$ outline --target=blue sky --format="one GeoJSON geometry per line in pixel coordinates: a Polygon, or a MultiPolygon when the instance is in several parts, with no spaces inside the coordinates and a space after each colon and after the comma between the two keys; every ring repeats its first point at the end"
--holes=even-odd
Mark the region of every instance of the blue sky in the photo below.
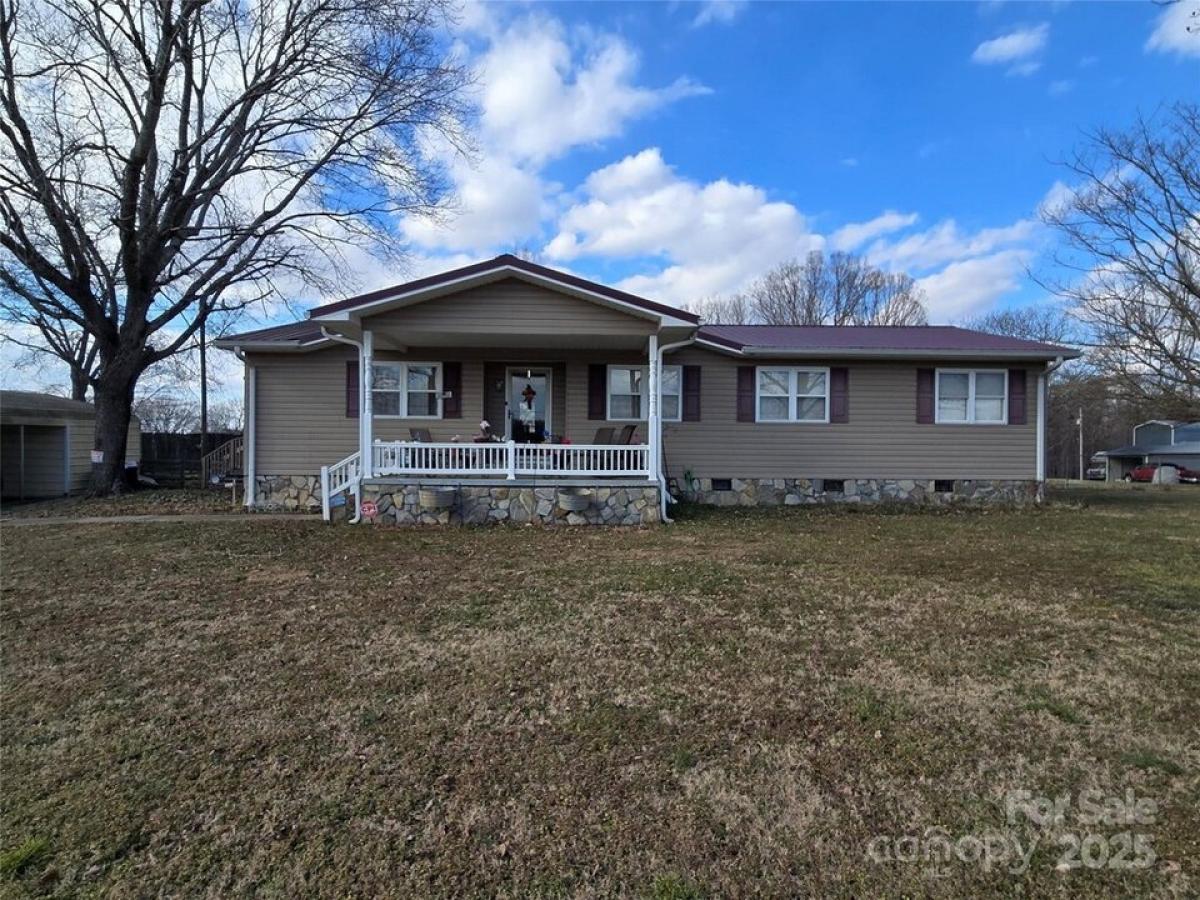
{"type": "MultiPolygon", "coordinates": [[[[519,247],[537,250],[544,261],[675,304],[733,292],[779,260],[819,247],[849,249],[923,281],[934,321],[949,321],[997,307],[1044,300],[1024,269],[1041,265],[1050,238],[1035,221],[1038,204],[1067,187],[1056,164],[1091,127],[1125,125],[1133,116],[1200,93],[1200,35],[1186,32],[1186,15],[1200,5],[1193,1],[1166,9],[1151,3],[635,3],[469,4],[454,35],[479,75],[478,152],[473,162],[450,162],[460,198],[458,214],[443,226],[404,222],[419,274],[519,247]]],[[[396,281],[395,273],[364,266],[364,288],[396,281]]]]}

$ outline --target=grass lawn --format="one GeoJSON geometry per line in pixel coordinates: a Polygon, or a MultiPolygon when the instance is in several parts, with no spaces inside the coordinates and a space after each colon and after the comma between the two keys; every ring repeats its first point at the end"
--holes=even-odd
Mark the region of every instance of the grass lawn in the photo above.
{"type": "Polygon", "coordinates": [[[1072,494],[1042,510],[937,512],[810,510],[693,512],[675,527],[637,530],[504,528],[435,530],[355,529],[296,519],[5,529],[3,537],[0,895],[509,896],[935,895],[1196,895],[1200,883],[1200,489],[1072,494]],[[941,832],[970,858],[964,837],[1006,835],[1035,850],[1024,874],[979,862],[873,861],[867,848],[927,849],[941,832]],[[1080,792],[1154,800],[1153,822],[1086,824],[1080,820],[1080,792]],[[1148,868],[1059,868],[1072,836],[1085,841],[1085,858],[1141,858],[1122,851],[1128,833],[1146,834],[1156,859],[1148,868]],[[1008,791],[1071,799],[1058,826],[1005,825],[1008,791]]]}
{"type": "Polygon", "coordinates": [[[19,503],[5,504],[3,511],[4,517],[23,518],[69,517],[74,518],[105,516],[243,513],[245,508],[234,504],[229,490],[181,489],[136,490],[116,497],[92,498],[83,495],[19,503]]]}

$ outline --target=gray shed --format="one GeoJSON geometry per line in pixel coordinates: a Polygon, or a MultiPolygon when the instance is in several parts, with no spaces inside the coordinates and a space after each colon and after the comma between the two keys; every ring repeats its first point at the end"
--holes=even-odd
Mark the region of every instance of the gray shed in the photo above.
{"type": "MultiPolygon", "coordinates": [[[[29,499],[59,496],[79,492],[86,488],[92,474],[91,453],[94,446],[95,408],[91,404],[46,394],[21,391],[0,391],[0,494],[6,499],[29,499]]],[[[140,459],[140,424],[135,416],[130,423],[127,440],[126,465],[136,465],[140,459]]]]}

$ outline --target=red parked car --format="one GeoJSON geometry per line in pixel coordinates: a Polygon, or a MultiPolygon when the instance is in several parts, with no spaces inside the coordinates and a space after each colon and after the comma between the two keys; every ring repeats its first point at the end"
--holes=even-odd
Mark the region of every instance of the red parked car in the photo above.
{"type": "Polygon", "coordinates": [[[1194,470],[1172,463],[1151,463],[1138,466],[1125,476],[1124,480],[1128,482],[1152,482],[1159,467],[1176,469],[1178,475],[1178,481],[1182,483],[1200,484],[1200,471],[1194,470]]]}

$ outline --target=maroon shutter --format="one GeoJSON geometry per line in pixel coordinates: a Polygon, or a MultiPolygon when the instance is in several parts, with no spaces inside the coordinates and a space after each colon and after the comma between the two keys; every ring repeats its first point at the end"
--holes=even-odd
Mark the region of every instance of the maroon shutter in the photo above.
{"type": "Polygon", "coordinates": [[[443,362],[442,387],[444,396],[442,405],[443,413],[443,418],[462,418],[463,414],[462,403],[462,362],[443,362]]]}
{"type": "Polygon", "coordinates": [[[682,404],[681,417],[682,421],[700,421],[701,417],[701,367],[697,365],[684,365],[682,369],[682,404]]]}
{"type": "Polygon", "coordinates": [[[752,422],[756,421],[755,408],[755,385],[756,371],[754,366],[738,366],[737,371],[737,399],[736,403],[737,421],[742,422],[752,422]]]}
{"type": "Polygon", "coordinates": [[[602,364],[593,364],[588,366],[588,420],[606,420],[606,387],[607,367],[602,364]]]}
{"type": "Polygon", "coordinates": [[[345,393],[346,417],[351,418],[359,418],[359,369],[357,361],[346,361],[345,393]]]}
{"type": "Polygon", "coordinates": [[[921,424],[933,424],[935,420],[934,409],[934,390],[935,370],[927,368],[917,368],[916,373],[916,423],[921,424]]]}
{"type": "Polygon", "coordinates": [[[830,423],[848,423],[849,419],[848,406],[848,367],[831,367],[830,372],[830,423]]]}
{"type": "Polygon", "coordinates": [[[1010,369],[1008,373],[1008,425],[1025,425],[1027,421],[1027,371],[1023,369],[1010,369]]]}

